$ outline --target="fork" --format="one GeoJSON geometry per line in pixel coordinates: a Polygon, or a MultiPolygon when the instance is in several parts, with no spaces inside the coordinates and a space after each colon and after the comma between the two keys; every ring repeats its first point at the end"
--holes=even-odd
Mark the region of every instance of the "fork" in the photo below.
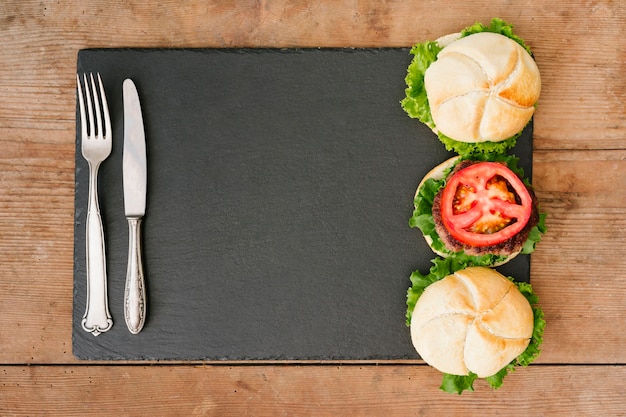
{"type": "Polygon", "coordinates": [[[97,74],[99,92],[92,73],[88,83],[87,75],[83,73],[85,98],[81,84],[80,78],[77,74],[77,84],[81,123],[81,151],[89,166],[89,190],[86,226],[87,299],[85,312],[82,321],[82,326],[84,330],[91,333],[95,336],[107,331],[112,327],[113,323],[108,306],[106,265],[104,235],[103,227],[99,208],[97,179],[100,165],[110,154],[112,147],[112,138],[110,116],[101,77],[97,74]],[[88,115],[85,113],[85,101],[88,115]]]}

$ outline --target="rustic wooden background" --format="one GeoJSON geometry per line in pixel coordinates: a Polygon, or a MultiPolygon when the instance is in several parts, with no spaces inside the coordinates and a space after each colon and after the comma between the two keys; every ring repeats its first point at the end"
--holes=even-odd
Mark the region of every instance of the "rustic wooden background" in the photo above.
{"type": "Polygon", "coordinates": [[[234,1],[57,1],[7,0],[0,2],[0,416],[134,416],[230,416],[259,415],[283,416],[520,415],[626,415],[623,384],[626,379],[626,237],[626,37],[626,2],[605,0],[503,1],[436,1],[323,0],[315,1],[260,0],[234,1]],[[71,347],[75,123],[75,68],[78,49],[90,47],[405,47],[458,30],[477,21],[488,23],[495,15],[511,23],[532,48],[542,74],[543,89],[534,124],[534,183],[543,209],[549,212],[548,233],[532,258],[531,279],[548,321],[543,352],[537,363],[508,377],[502,389],[495,391],[477,382],[475,392],[457,396],[439,392],[440,374],[420,362],[342,363],[114,363],[82,362],[73,357],[71,347]]]}

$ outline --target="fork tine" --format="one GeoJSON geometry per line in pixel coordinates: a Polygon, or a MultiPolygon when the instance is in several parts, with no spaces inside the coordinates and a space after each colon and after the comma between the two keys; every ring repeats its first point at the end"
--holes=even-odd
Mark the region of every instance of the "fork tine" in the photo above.
{"type": "Polygon", "coordinates": [[[89,85],[86,74],[83,75],[84,80],[85,92],[85,97],[87,104],[87,109],[89,126],[88,128],[89,132],[89,136],[94,136],[94,128],[95,130],[94,122],[92,104],[91,95],[89,85]]]}
{"type": "Polygon", "coordinates": [[[77,81],[77,86],[79,103],[81,122],[81,133],[82,139],[85,139],[87,135],[87,127],[85,111],[85,107],[81,83],[78,74],[76,75],[77,81]]]}
{"type": "Polygon", "coordinates": [[[103,129],[102,125],[101,110],[99,96],[94,80],[93,73],[90,73],[90,77],[92,92],[97,125],[96,126],[96,131],[91,135],[99,139],[104,139],[102,128],[103,129]]]}
{"type": "Polygon", "coordinates": [[[103,114],[104,114],[105,129],[103,137],[105,138],[110,135],[111,129],[111,123],[108,105],[103,85],[99,72],[97,75],[100,90],[100,94],[102,103],[103,114]]]}

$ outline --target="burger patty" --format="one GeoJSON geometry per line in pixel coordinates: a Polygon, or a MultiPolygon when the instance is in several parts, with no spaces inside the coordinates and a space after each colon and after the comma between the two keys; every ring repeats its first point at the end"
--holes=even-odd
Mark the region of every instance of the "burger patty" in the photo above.
{"type": "MultiPolygon", "coordinates": [[[[436,231],[442,241],[448,250],[455,252],[464,251],[467,255],[477,256],[491,254],[507,256],[519,252],[525,243],[532,228],[538,224],[539,220],[539,213],[536,195],[530,186],[526,186],[532,200],[530,217],[525,227],[517,234],[499,244],[487,246],[471,246],[459,241],[450,234],[443,224],[441,216],[441,200],[444,188],[442,187],[435,196],[433,201],[432,214],[436,231]]],[[[473,161],[463,161],[457,165],[449,175],[450,176],[462,169],[474,163],[473,161]]]]}

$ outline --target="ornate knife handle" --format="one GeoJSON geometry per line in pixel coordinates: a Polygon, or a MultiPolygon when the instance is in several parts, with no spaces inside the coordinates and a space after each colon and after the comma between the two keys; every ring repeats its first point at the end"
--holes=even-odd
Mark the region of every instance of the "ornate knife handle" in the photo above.
{"type": "Polygon", "coordinates": [[[82,328],[96,336],[107,331],[112,327],[113,323],[108,306],[106,265],[104,235],[97,195],[97,176],[98,166],[89,165],[91,169],[87,215],[86,236],[87,292],[86,309],[82,321],[82,328]]]}
{"type": "Polygon", "coordinates": [[[142,261],[141,244],[141,218],[128,218],[129,230],[129,246],[127,272],[126,278],[124,300],[124,308],[125,320],[129,331],[133,334],[137,334],[142,330],[146,316],[146,296],[144,276],[142,261]]]}

